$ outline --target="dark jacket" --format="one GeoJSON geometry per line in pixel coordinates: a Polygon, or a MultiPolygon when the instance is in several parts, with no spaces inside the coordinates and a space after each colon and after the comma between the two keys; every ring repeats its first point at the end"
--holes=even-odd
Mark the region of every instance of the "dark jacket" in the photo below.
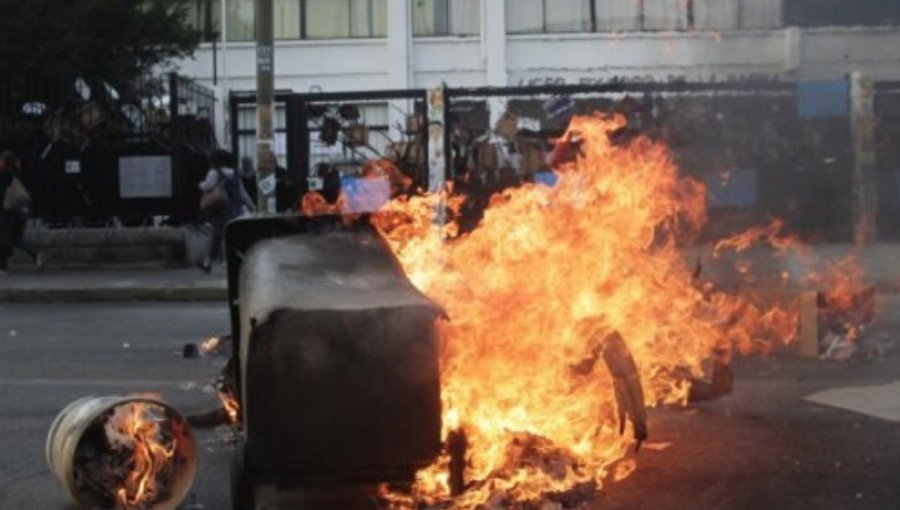
{"type": "Polygon", "coordinates": [[[14,175],[10,170],[0,171],[0,202],[5,196],[6,192],[8,188],[11,184],[14,177],[14,175]]]}
{"type": "Polygon", "coordinates": [[[12,182],[14,176],[12,172],[8,171],[0,171],[0,260],[0,270],[5,266],[5,261],[12,253],[15,242],[14,237],[15,217],[14,213],[3,210],[2,203],[8,189],[12,182]]]}

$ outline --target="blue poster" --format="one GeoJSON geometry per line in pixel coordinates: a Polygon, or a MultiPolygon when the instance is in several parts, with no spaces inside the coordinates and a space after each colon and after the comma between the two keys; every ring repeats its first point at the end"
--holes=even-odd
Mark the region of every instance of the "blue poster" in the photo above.
{"type": "Polygon", "coordinates": [[[708,192],[708,208],[723,207],[751,208],[757,206],[757,181],[756,170],[732,170],[728,172],[711,172],[706,175],[706,181],[708,192]]]}
{"type": "Polygon", "coordinates": [[[799,118],[808,118],[846,117],[849,113],[849,82],[845,79],[835,81],[817,81],[801,82],[797,84],[797,106],[799,118]]]}
{"type": "Polygon", "coordinates": [[[386,179],[369,179],[354,177],[343,177],[341,180],[341,190],[346,202],[346,212],[351,213],[368,213],[378,211],[390,198],[390,182],[386,179]]]}

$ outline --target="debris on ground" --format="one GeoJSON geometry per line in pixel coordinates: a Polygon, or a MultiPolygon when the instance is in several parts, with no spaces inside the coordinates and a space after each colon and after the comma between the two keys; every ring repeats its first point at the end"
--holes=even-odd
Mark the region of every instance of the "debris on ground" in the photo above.
{"type": "Polygon", "coordinates": [[[729,394],[733,391],[734,381],[734,374],[729,365],[721,362],[715,362],[710,377],[706,379],[692,378],[688,399],[689,402],[697,402],[715,400],[723,397],[729,394]]]}
{"type": "Polygon", "coordinates": [[[199,351],[196,345],[192,343],[188,343],[184,345],[182,352],[183,357],[190,359],[199,357],[199,351]]]}
{"type": "Polygon", "coordinates": [[[857,350],[857,344],[846,336],[840,335],[832,331],[828,331],[822,338],[821,345],[824,349],[821,358],[825,360],[842,361],[848,361],[853,357],[857,350]]]}

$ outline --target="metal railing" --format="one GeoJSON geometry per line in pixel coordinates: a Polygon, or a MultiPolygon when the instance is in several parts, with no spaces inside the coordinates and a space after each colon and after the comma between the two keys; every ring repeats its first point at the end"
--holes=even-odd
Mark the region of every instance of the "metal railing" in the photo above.
{"type": "MultiPolygon", "coordinates": [[[[170,74],[115,86],[102,81],[75,80],[71,83],[0,83],[0,148],[17,153],[23,159],[23,180],[34,198],[34,214],[49,223],[108,224],[117,219],[126,222],[140,222],[151,216],[183,217],[192,214],[193,190],[187,181],[195,179],[200,167],[205,167],[205,155],[217,145],[214,134],[216,99],[212,91],[184,77],[170,74]],[[162,181],[155,183],[160,191],[147,196],[123,193],[123,171],[120,167],[120,157],[144,157],[143,164],[152,165],[162,181]],[[152,156],[167,158],[163,159],[150,160],[152,156]]],[[[132,186],[143,185],[135,181],[132,186]]]]}

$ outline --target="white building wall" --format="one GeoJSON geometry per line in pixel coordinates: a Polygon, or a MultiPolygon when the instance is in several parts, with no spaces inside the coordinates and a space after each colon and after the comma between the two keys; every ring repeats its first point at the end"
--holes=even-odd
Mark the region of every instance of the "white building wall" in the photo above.
{"type": "Polygon", "coordinates": [[[411,61],[414,87],[418,88],[434,86],[445,82],[450,86],[482,86],[487,83],[486,68],[485,62],[482,58],[480,38],[474,37],[458,38],[448,37],[429,38],[415,39],[413,43],[413,57],[411,61]]]}
{"type": "MultiPolygon", "coordinates": [[[[860,70],[878,79],[900,79],[900,29],[893,27],[830,27],[799,30],[799,55],[792,55],[790,29],[726,31],[581,33],[561,34],[509,35],[503,39],[503,52],[482,47],[489,38],[475,37],[442,37],[413,39],[408,57],[382,39],[278,42],[275,57],[277,88],[305,91],[317,86],[326,91],[366,90],[411,87],[425,87],[443,83],[453,86],[501,85],[498,80],[505,77],[507,85],[556,80],[568,83],[584,80],[604,80],[613,78],[662,79],[677,77],[694,80],[721,79],[738,76],[765,75],[787,79],[839,78],[852,70],[860,70]],[[488,77],[488,56],[505,59],[505,68],[493,71],[493,80],[488,77]]],[[[252,43],[231,43],[225,51],[219,46],[218,52],[227,56],[227,77],[221,74],[217,77],[232,90],[252,90],[255,86],[255,50],[252,43]]],[[[181,73],[209,84],[213,81],[212,47],[204,44],[193,58],[176,63],[181,73]]]]}
{"type": "MultiPolygon", "coordinates": [[[[342,91],[432,87],[441,83],[456,87],[601,82],[616,78],[655,80],[682,78],[693,80],[721,80],[744,77],[772,77],[788,80],[837,79],[856,69],[878,80],[900,80],[900,30],[896,27],[837,27],[805,29],[781,27],[780,0],[755,0],[741,4],[735,0],[694,0],[694,25],[708,29],[681,30],[688,24],[683,11],[675,8],[683,2],[672,0],[644,0],[644,31],[628,30],[587,33],[507,34],[507,24],[530,14],[518,11],[506,13],[506,0],[481,0],[480,35],[460,37],[412,37],[410,5],[407,0],[388,0],[388,38],[375,39],[278,41],[275,46],[276,89],[342,91]],[[734,30],[738,26],[778,27],[734,30]]],[[[218,46],[220,93],[255,89],[255,50],[252,43],[229,43],[226,50],[218,46]]],[[[634,0],[610,0],[597,14],[598,30],[635,25],[634,0]]],[[[212,46],[204,44],[193,58],[178,63],[181,72],[208,84],[213,84],[212,46]]]]}

